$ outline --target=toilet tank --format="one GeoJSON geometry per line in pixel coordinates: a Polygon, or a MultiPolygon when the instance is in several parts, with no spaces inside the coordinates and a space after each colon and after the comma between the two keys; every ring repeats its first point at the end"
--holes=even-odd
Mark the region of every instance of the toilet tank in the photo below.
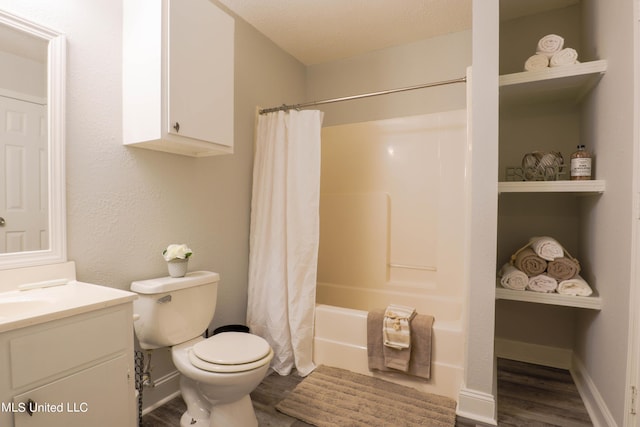
{"type": "Polygon", "coordinates": [[[216,306],[219,277],[218,273],[203,271],[189,272],[182,278],[165,277],[140,281],[136,281],[131,284],[131,290],[138,293],[138,298],[133,302],[134,316],[134,329],[142,349],[151,349],[172,346],[184,342],[202,335],[213,318],[216,306]]]}

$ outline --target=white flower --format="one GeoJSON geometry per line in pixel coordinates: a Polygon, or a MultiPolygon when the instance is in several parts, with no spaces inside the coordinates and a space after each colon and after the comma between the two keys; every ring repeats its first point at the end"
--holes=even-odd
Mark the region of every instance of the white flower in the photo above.
{"type": "Polygon", "coordinates": [[[173,259],[186,259],[192,255],[192,250],[185,244],[170,244],[162,253],[165,260],[169,261],[173,259]]]}

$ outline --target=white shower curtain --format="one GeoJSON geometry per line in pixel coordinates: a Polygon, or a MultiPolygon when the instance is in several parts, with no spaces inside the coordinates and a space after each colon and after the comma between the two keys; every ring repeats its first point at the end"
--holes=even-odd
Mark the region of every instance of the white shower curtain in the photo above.
{"type": "Polygon", "coordinates": [[[251,218],[247,323],[253,333],[267,339],[275,354],[270,366],[279,374],[288,375],[295,366],[300,375],[305,376],[313,371],[312,349],[319,231],[320,149],[320,136],[323,113],[317,110],[295,111],[260,114],[258,121],[256,150],[254,162],[251,218]]]}

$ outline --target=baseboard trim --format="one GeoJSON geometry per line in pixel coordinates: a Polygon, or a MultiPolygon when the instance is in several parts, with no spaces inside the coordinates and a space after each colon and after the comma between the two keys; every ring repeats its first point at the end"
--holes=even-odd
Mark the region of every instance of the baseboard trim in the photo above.
{"type": "Polygon", "coordinates": [[[495,397],[491,394],[486,393],[475,390],[464,388],[460,389],[458,396],[458,404],[456,410],[456,415],[463,418],[492,426],[497,425],[497,410],[495,397]]]}
{"type": "Polygon", "coordinates": [[[143,397],[146,391],[160,394],[159,388],[163,386],[167,386],[171,389],[169,394],[156,400],[150,405],[143,407],[142,414],[144,415],[165,404],[181,394],[179,388],[178,379],[179,381],[180,373],[176,370],[175,370],[155,380],[153,388],[147,388],[143,390],[143,397]]]}
{"type": "Polygon", "coordinates": [[[594,426],[597,427],[618,427],[612,415],[594,383],[581,360],[574,355],[570,372],[576,385],[594,426]]]}
{"type": "Polygon", "coordinates": [[[495,353],[497,357],[513,360],[570,370],[572,366],[573,351],[569,349],[533,344],[505,339],[499,338],[495,338],[495,353]]]}

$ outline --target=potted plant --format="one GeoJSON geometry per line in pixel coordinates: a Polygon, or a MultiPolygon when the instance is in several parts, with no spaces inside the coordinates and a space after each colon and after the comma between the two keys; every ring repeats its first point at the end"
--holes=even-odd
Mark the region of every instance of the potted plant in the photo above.
{"type": "Polygon", "coordinates": [[[170,277],[184,277],[187,271],[189,257],[193,254],[192,250],[185,244],[170,244],[167,248],[163,250],[162,254],[167,264],[170,277]]]}

